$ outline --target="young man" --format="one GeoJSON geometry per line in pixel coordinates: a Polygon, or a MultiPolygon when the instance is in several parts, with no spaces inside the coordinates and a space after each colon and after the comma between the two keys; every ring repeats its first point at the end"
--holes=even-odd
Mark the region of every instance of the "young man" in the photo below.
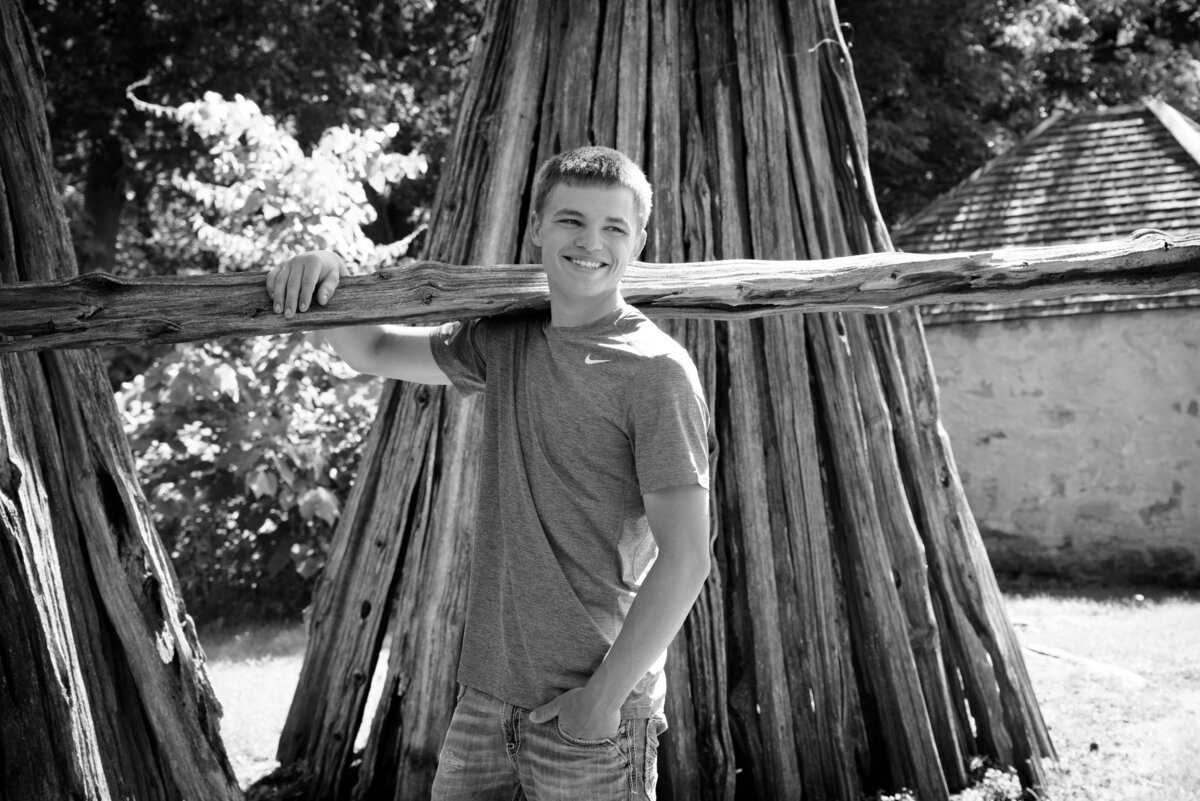
{"type": "MultiPolygon", "coordinates": [[[[529,230],[549,279],[550,312],[424,328],[367,326],[331,330],[326,337],[349,364],[362,372],[486,393],[479,503],[459,674],[460,696],[439,760],[434,799],[653,799],[658,735],[664,728],[664,655],[709,574],[708,413],[694,365],[683,349],[621,298],[620,280],[645,243],[652,191],[640,169],[618,151],[590,146],[551,158],[537,173],[529,230]]],[[[295,258],[268,273],[267,283],[277,311],[289,315],[331,298],[344,268],[334,254],[314,253],[295,258]]]]}

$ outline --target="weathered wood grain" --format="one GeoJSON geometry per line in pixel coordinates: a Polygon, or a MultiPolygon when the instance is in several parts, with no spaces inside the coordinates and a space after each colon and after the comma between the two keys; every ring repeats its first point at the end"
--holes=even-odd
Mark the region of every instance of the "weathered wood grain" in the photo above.
{"type": "MultiPolygon", "coordinates": [[[[242,795],[219,737],[220,707],[207,680],[201,649],[183,605],[167,552],[156,535],[105,373],[96,352],[4,355],[0,360],[0,592],[4,599],[0,636],[4,652],[0,667],[0,797],[16,799],[74,798],[178,801],[185,798],[239,799],[242,795]]],[[[50,156],[41,70],[31,29],[15,1],[0,0],[0,284],[70,277],[77,272],[50,156]]]]}
{"type": "MultiPolygon", "coordinates": [[[[935,255],[885,253],[807,261],[731,260],[666,264],[631,263],[623,283],[626,300],[656,315],[729,319],[793,312],[838,311],[890,311],[923,303],[958,301],[1001,302],[1106,292],[1160,294],[1200,288],[1200,235],[1177,237],[1148,232],[1125,239],[1096,244],[935,255]]],[[[64,281],[32,282],[0,287],[0,352],[135,343],[153,344],[320,329],[352,324],[385,323],[427,324],[549,307],[544,274],[539,265],[458,266],[421,261],[344,279],[331,303],[286,319],[272,312],[262,273],[125,279],[105,274],[90,274],[64,281]]]]}
{"type": "Polygon", "coordinates": [[[903,475],[896,450],[894,431],[885,396],[879,362],[892,356],[887,346],[874,347],[868,328],[868,319],[860,315],[844,315],[843,320],[847,340],[853,352],[875,355],[873,359],[857,358],[853,364],[859,407],[863,420],[866,453],[876,494],[879,518],[890,556],[897,591],[904,610],[909,642],[916,665],[938,752],[949,790],[960,792],[967,784],[966,762],[961,736],[953,710],[956,701],[946,676],[938,628],[929,587],[927,558],[906,493],[903,475]]]}
{"type": "Polygon", "coordinates": [[[812,320],[808,328],[815,344],[815,368],[818,372],[821,404],[826,418],[833,422],[828,429],[841,510],[842,533],[838,543],[842,549],[854,645],[858,649],[865,692],[872,699],[894,784],[911,788],[918,798],[945,799],[949,797],[915,661],[908,639],[877,500],[878,487],[874,484],[853,374],[853,359],[866,356],[838,346],[843,324],[832,315],[812,320]]]}

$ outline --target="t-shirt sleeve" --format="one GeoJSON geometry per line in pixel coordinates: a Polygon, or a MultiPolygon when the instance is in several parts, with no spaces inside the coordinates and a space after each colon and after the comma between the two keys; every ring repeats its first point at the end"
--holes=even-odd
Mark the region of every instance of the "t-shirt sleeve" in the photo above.
{"type": "Polygon", "coordinates": [[[642,494],[674,486],[697,484],[709,489],[709,413],[695,366],[685,353],[671,353],[654,359],[643,369],[631,393],[629,429],[638,481],[642,494]]]}
{"type": "Polygon", "coordinates": [[[436,363],[446,374],[456,388],[465,394],[473,394],[483,390],[486,382],[487,326],[485,318],[462,322],[454,322],[445,324],[436,328],[430,339],[431,349],[436,363]]]}

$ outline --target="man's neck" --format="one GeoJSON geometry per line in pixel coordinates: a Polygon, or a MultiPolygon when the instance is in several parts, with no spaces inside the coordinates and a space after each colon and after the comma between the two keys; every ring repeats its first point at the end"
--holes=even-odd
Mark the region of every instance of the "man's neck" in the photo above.
{"type": "Polygon", "coordinates": [[[573,302],[558,298],[552,293],[550,305],[552,326],[565,328],[585,326],[602,318],[624,305],[624,300],[619,291],[599,299],[590,299],[585,302],[573,302]]]}

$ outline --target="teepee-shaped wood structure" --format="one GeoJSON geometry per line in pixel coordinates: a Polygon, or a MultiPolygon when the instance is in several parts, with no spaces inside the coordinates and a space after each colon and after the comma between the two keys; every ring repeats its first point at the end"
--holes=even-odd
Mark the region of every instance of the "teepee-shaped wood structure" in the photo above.
{"type": "MultiPolygon", "coordinates": [[[[755,798],[856,798],[872,790],[910,787],[923,799],[943,798],[966,784],[968,759],[978,754],[1017,770],[1026,786],[1040,784],[1043,759],[1053,752],[937,417],[936,389],[915,312],[882,316],[822,314],[725,323],[678,321],[668,328],[689,347],[705,380],[721,443],[714,494],[714,573],[670,655],[668,713],[672,727],[661,753],[663,798],[730,798],[748,789],[755,798]]],[[[830,0],[702,2],[698,0],[612,0],[596,4],[500,0],[490,4],[466,89],[452,163],[444,173],[427,256],[458,264],[512,263],[522,256],[532,174],[542,158],[585,142],[615,146],[645,165],[657,195],[646,259],[661,262],[723,258],[822,258],[891,248],[872,199],[862,119],[849,61],[830,0]]],[[[417,798],[427,792],[452,707],[474,508],[478,403],[436,388],[389,385],[314,608],[308,654],[278,755],[285,765],[304,764],[313,798],[417,798]],[[392,633],[386,688],[361,763],[352,769],[352,747],[382,639],[392,633]]]]}

